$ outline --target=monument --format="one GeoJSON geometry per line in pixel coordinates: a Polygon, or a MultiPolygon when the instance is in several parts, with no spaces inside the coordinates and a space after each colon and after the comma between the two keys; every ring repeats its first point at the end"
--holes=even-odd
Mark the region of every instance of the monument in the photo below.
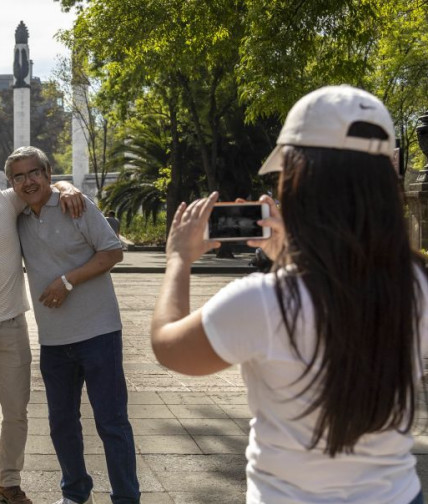
{"type": "Polygon", "coordinates": [[[88,114],[86,108],[86,93],[85,86],[81,84],[73,84],[73,108],[75,108],[72,114],[72,162],[73,182],[75,186],[82,190],[85,177],[89,172],[89,160],[87,138],[88,132],[86,122],[88,119],[88,114]]]}
{"type": "Polygon", "coordinates": [[[72,162],[73,182],[76,187],[83,191],[83,185],[86,177],[89,173],[88,135],[89,135],[88,126],[89,121],[88,98],[88,82],[86,77],[81,70],[79,55],[73,52],[72,57],[72,99],[73,103],[72,122],[72,162]]]}
{"type": "MultiPolygon", "coordinates": [[[[78,55],[72,54],[72,91],[73,95],[72,128],[72,175],[53,175],[53,180],[69,180],[84,193],[95,199],[97,188],[95,175],[89,173],[88,129],[89,116],[88,101],[88,87],[89,83],[79,63],[78,55]]],[[[29,31],[22,20],[15,31],[15,40],[13,70],[13,75],[5,75],[0,78],[0,89],[8,89],[13,79],[13,149],[31,144],[30,121],[30,100],[32,73],[32,62],[29,56],[29,47],[28,43],[29,31]]],[[[0,167],[0,190],[7,188],[7,182],[4,172],[0,167]]],[[[107,183],[113,183],[117,178],[118,173],[109,173],[106,177],[107,183]]]]}
{"type": "Polygon", "coordinates": [[[22,20],[15,31],[15,41],[13,71],[14,80],[13,87],[14,130],[14,149],[27,145],[31,145],[30,136],[30,97],[31,75],[31,64],[29,56],[29,51],[28,40],[29,36],[27,28],[22,20]]]}

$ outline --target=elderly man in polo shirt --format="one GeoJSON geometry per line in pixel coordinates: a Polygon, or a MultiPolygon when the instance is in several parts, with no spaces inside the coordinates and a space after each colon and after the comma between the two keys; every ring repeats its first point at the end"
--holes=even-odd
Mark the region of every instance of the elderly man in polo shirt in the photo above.
{"type": "MultiPolygon", "coordinates": [[[[24,462],[24,453],[28,430],[27,407],[30,395],[31,355],[27,325],[24,313],[29,309],[25,289],[21,252],[16,224],[18,215],[27,206],[11,188],[0,191],[0,308],[0,402],[3,418],[0,439],[0,502],[4,504],[33,504],[21,488],[21,473],[24,462]]],[[[80,216],[83,210],[83,199],[81,193],[69,183],[62,181],[54,185],[61,190],[61,209],[68,214],[67,218],[80,216]]]]}
{"type": "Polygon", "coordinates": [[[61,487],[63,498],[55,504],[89,504],[93,502],[91,494],[93,482],[85,467],[83,441],[80,419],[80,404],[82,388],[84,382],[91,403],[98,432],[103,441],[112,491],[111,497],[113,504],[137,504],[140,499],[133,435],[127,412],[127,392],[122,363],[121,323],[118,305],[109,271],[113,265],[122,259],[122,250],[120,242],[102,214],[90,200],[86,199],[86,210],[80,218],[72,220],[65,218],[58,206],[58,193],[50,187],[50,165],[45,153],[33,147],[26,147],[15,150],[6,161],[5,172],[17,194],[27,203],[28,207],[18,219],[18,230],[28,277],[41,346],[40,366],[47,393],[51,436],[62,471],[61,487]]]}

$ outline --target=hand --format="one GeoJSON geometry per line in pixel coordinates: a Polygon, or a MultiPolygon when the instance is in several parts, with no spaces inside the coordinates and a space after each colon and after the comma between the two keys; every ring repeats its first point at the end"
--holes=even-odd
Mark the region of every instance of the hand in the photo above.
{"type": "Polygon", "coordinates": [[[60,193],[60,202],[61,208],[63,213],[69,212],[70,216],[73,218],[79,218],[83,213],[86,207],[86,203],[83,195],[80,190],[71,185],[70,187],[60,193]]]}
{"type": "Polygon", "coordinates": [[[167,242],[166,249],[167,262],[178,257],[184,262],[189,265],[211,249],[220,247],[221,243],[217,241],[210,241],[204,240],[204,231],[213,207],[218,198],[218,193],[214,192],[207,198],[200,199],[193,202],[188,206],[184,203],[181,203],[174,216],[167,242]]]}
{"type": "Polygon", "coordinates": [[[68,294],[68,292],[63,283],[61,278],[57,278],[46,288],[40,297],[39,301],[49,308],[57,308],[61,306],[65,300],[68,294]]]}
{"type": "Polygon", "coordinates": [[[281,214],[274,200],[270,196],[262,195],[259,200],[264,203],[268,203],[270,210],[270,217],[258,221],[257,223],[262,226],[266,226],[271,228],[271,238],[260,240],[251,240],[247,241],[247,245],[254,247],[260,247],[269,258],[274,262],[283,248],[286,240],[285,228],[281,214]]]}

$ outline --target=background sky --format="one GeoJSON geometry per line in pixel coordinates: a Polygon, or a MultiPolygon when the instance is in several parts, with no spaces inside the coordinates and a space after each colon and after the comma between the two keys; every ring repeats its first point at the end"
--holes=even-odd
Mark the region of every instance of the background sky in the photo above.
{"type": "Polygon", "coordinates": [[[51,73],[57,64],[57,55],[67,56],[68,52],[64,46],[55,40],[54,35],[58,30],[71,28],[74,17],[74,12],[66,13],[62,12],[59,3],[52,0],[1,0],[0,27],[0,74],[13,74],[13,53],[15,42],[15,30],[22,19],[29,32],[29,44],[30,58],[33,62],[33,77],[38,77],[42,80],[47,80],[51,77],[51,73]]]}

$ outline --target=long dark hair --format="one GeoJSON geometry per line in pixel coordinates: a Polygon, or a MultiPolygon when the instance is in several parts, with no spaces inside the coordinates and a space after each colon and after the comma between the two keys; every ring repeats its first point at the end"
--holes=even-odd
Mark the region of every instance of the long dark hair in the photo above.
{"type": "Polygon", "coordinates": [[[281,207],[286,230],[287,244],[275,265],[277,295],[288,334],[295,351],[299,355],[299,344],[294,328],[301,305],[298,277],[302,280],[310,295],[314,308],[316,336],[315,351],[302,376],[313,370],[314,376],[303,392],[316,385],[319,392],[303,416],[320,408],[310,448],[315,447],[324,435],[326,440],[326,452],[331,456],[343,452],[349,453],[362,435],[388,429],[406,432],[410,429],[415,412],[417,374],[420,364],[419,338],[415,321],[419,320],[418,287],[414,270],[414,262],[407,234],[398,180],[389,158],[353,151],[317,148],[299,148],[287,147],[284,154],[284,166],[279,188],[281,207]],[[279,273],[286,263],[293,263],[292,273],[284,276],[279,273]],[[317,372],[313,366],[317,360],[317,372]]]}

